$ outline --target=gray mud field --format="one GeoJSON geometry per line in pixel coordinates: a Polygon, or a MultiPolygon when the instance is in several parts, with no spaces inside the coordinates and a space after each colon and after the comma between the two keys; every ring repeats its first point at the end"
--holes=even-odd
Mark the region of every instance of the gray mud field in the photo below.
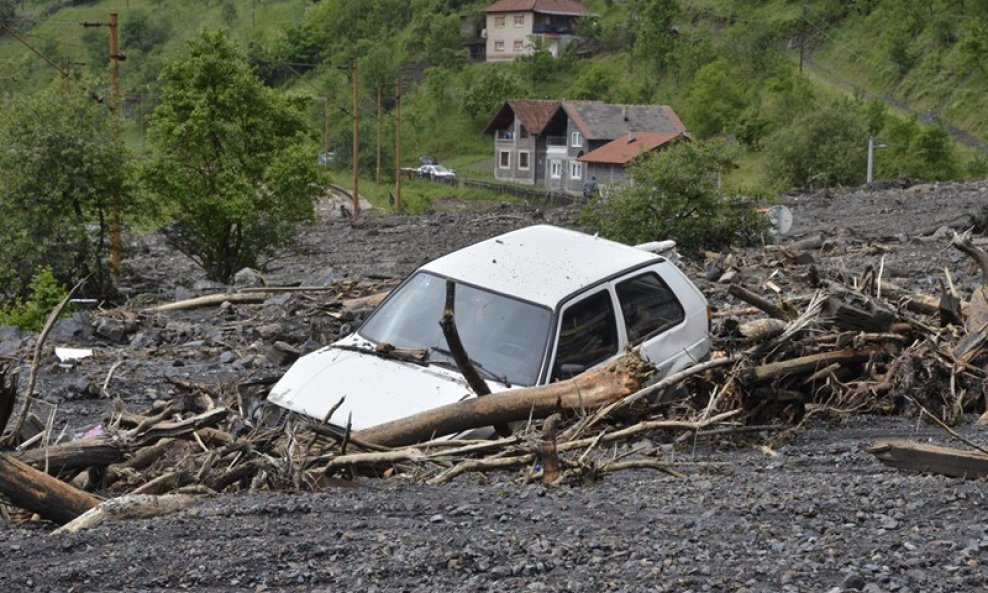
{"type": "MultiPolygon", "coordinates": [[[[686,477],[677,478],[654,470],[629,470],[549,489],[525,480],[523,471],[466,474],[443,486],[422,486],[408,476],[345,482],[316,494],[260,492],[221,495],[165,517],[104,524],[76,534],[51,536],[53,526],[0,506],[0,592],[43,591],[584,591],[900,592],[988,591],[988,488],[984,482],[909,473],[883,466],[867,451],[877,438],[902,438],[958,446],[945,431],[912,417],[828,416],[790,431],[640,443],[655,448],[686,477]]],[[[50,344],[92,347],[95,355],[78,363],[60,364],[50,354],[40,369],[38,414],[54,412],[56,432],[78,433],[96,424],[113,409],[111,395],[136,412],[172,395],[176,381],[221,385],[254,377],[277,376],[287,368],[269,346],[279,340],[305,353],[352,330],[361,319],[330,319],[317,301],[287,295],[256,305],[142,315],[135,320],[96,314],[61,323],[50,344]]],[[[902,287],[935,295],[946,267],[964,295],[981,282],[979,273],[949,244],[950,231],[981,225],[988,182],[861,189],[787,198],[796,222],[785,242],[822,233],[832,244],[820,262],[856,273],[871,265],[902,287]]],[[[270,285],[354,280],[391,282],[430,259],[483,238],[538,222],[575,226],[574,209],[491,205],[414,217],[368,216],[355,226],[325,215],[301,235],[302,252],[271,263],[262,275],[270,285]]],[[[171,251],[157,235],[132,238],[124,285],[131,302],[166,302],[233,288],[210,285],[184,257],[171,251]]],[[[0,333],[0,353],[29,359],[34,337],[0,333]]],[[[711,280],[697,280],[715,307],[736,307],[711,280]]],[[[973,415],[958,430],[972,440],[988,443],[988,429],[974,425],[973,415]]]]}

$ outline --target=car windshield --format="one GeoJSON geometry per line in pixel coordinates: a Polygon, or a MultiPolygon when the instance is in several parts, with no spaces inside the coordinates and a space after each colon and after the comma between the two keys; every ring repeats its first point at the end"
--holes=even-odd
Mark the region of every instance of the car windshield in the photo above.
{"type": "MultiPolygon", "coordinates": [[[[481,368],[482,375],[501,377],[511,384],[532,385],[536,383],[548,340],[552,315],[549,309],[538,305],[467,285],[456,284],[455,323],[466,352],[481,368]]],[[[386,343],[401,348],[428,349],[430,362],[455,366],[439,324],[445,303],[445,279],[426,272],[418,272],[406,282],[378,308],[359,330],[360,336],[377,343],[386,343]]]]}

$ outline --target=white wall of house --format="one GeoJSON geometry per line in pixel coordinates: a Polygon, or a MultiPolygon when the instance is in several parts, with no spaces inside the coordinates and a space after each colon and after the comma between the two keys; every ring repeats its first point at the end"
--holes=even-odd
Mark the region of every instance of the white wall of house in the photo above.
{"type": "Polygon", "coordinates": [[[530,38],[534,22],[534,12],[515,12],[513,13],[496,13],[488,14],[486,18],[486,31],[487,35],[486,46],[488,62],[512,61],[519,57],[532,54],[532,44],[530,38]]]}

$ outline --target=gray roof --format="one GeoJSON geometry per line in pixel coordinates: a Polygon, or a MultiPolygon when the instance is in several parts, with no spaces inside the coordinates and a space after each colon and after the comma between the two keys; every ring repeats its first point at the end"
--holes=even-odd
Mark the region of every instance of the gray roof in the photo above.
{"type": "Polygon", "coordinates": [[[631,131],[640,132],[673,132],[686,133],[686,128],[669,105],[628,105],[610,104],[597,101],[562,101],[562,107],[573,121],[584,137],[590,140],[613,140],[631,131]]]}

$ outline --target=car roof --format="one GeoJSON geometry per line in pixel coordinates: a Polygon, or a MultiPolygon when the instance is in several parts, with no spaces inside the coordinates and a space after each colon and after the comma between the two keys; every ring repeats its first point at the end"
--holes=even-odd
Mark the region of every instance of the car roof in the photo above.
{"type": "Polygon", "coordinates": [[[561,300],[584,287],[648,262],[664,259],[656,254],[596,236],[548,225],[535,225],[488,239],[441,257],[425,265],[421,269],[466,283],[554,308],[561,300]]]}

